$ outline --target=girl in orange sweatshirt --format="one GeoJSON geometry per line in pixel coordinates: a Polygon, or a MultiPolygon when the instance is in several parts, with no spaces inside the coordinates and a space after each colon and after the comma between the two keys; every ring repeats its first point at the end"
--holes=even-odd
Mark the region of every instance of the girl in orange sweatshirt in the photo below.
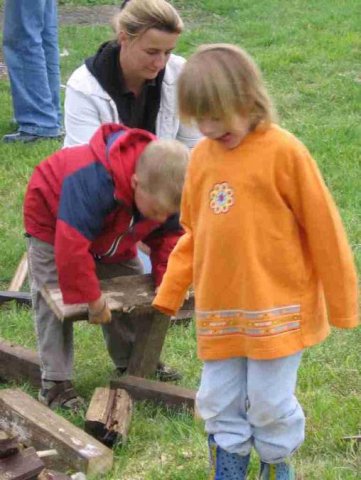
{"type": "Polygon", "coordinates": [[[166,272],[153,306],[172,316],[180,307],[191,283],[195,292],[198,353],[204,364],[196,406],[205,421],[213,467],[212,480],[241,480],[246,478],[251,448],[255,448],[261,459],[261,480],[286,480],[296,478],[289,459],[304,440],[304,414],[294,394],[303,349],[322,341],[329,334],[329,324],[350,329],[358,324],[357,278],[351,251],[337,209],[314,161],[305,147],[293,135],[276,125],[272,105],[258,68],[246,52],[233,45],[218,44],[201,47],[188,61],[179,79],[179,102],[182,119],[195,121],[206,138],[194,148],[188,169],[182,198],[181,219],[185,232],[170,256],[166,272]]]}

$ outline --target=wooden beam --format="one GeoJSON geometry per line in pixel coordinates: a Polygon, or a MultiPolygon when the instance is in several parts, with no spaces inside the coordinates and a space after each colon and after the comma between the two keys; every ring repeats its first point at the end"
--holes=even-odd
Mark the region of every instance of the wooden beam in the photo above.
{"type": "Polygon", "coordinates": [[[6,434],[4,431],[0,430],[0,459],[3,458],[10,456],[16,453],[19,449],[19,441],[17,437],[15,436],[6,434]]]}
{"type": "Polygon", "coordinates": [[[112,451],[83,431],[35,400],[27,394],[17,389],[5,389],[0,391],[0,417],[2,421],[2,428],[5,432],[17,430],[21,433],[23,438],[38,450],[48,449],[50,446],[58,451],[58,455],[44,458],[44,462],[47,467],[59,470],[74,469],[91,475],[104,474],[112,468],[113,460],[113,455],[112,451]]]}
{"type": "Polygon", "coordinates": [[[13,291],[20,291],[21,287],[22,287],[27,275],[28,269],[27,253],[25,252],[22,257],[20,261],[13,277],[9,286],[8,290],[13,291]]]}
{"type": "Polygon", "coordinates": [[[0,378],[9,381],[14,381],[20,383],[27,382],[36,387],[41,386],[41,380],[40,361],[37,352],[12,343],[4,340],[0,338],[0,378]]]}
{"type": "Polygon", "coordinates": [[[129,395],[126,391],[121,389],[97,388],[94,393],[90,404],[86,414],[85,425],[85,431],[92,435],[98,440],[111,448],[115,444],[125,444],[127,440],[129,427],[131,421],[133,406],[133,402],[129,395]]]}
{"type": "Polygon", "coordinates": [[[343,437],[344,440],[350,441],[361,442],[361,434],[358,435],[348,436],[343,437]]]}
{"type": "Polygon", "coordinates": [[[169,317],[164,315],[154,310],[149,313],[143,315],[137,327],[136,337],[129,361],[127,371],[129,375],[144,377],[151,375],[155,372],[170,322],[169,317]]]}
{"type": "Polygon", "coordinates": [[[0,480],[32,480],[37,477],[37,475],[41,473],[44,468],[44,464],[39,457],[38,457],[34,448],[30,447],[25,449],[5,458],[0,459],[0,480]]]}
{"type": "MultiPolygon", "coordinates": [[[[151,275],[137,275],[133,276],[122,276],[100,281],[100,285],[103,293],[107,298],[109,307],[112,311],[117,311],[137,314],[149,313],[153,311],[151,304],[154,298],[154,284],[151,275]]],[[[64,305],[61,292],[58,286],[53,284],[44,286],[41,292],[45,300],[60,320],[82,320],[87,319],[87,304],[68,305],[64,305]]],[[[185,302],[183,308],[187,310],[193,310],[194,306],[194,299],[193,296],[185,302]]]]}
{"type": "Polygon", "coordinates": [[[10,301],[16,301],[18,304],[23,305],[31,306],[31,294],[27,292],[5,291],[0,291],[0,304],[10,301]]]}
{"type": "Polygon", "coordinates": [[[136,400],[148,400],[156,403],[165,405],[168,407],[176,409],[185,409],[194,410],[195,399],[196,391],[167,383],[154,381],[133,376],[122,376],[124,377],[114,378],[111,381],[111,388],[121,388],[127,390],[130,395],[136,400]]]}
{"type": "Polygon", "coordinates": [[[63,473],[52,470],[45,469],[40,473],[42,474],[38,475],[37,480],[72,480],[72,477],[69,476],[63,473]]]}

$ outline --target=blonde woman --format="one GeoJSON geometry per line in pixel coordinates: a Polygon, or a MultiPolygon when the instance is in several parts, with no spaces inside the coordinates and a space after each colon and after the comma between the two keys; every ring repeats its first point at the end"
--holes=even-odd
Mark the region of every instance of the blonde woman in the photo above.
{"type": "Polygon", "coordinates": [[[112,21],[116,34],[115,40],[103,43],[95,55],[87,59],[83,65],[73,72],[67,83],[65,102],[65,146],[87,143],[95,131],[101,124],[111,122],[122,123],[130,127],[142,128],[164,139],[177,139],[189,147],[193,147],[201,137],[199,131],[182,124],[178,118],[176,92],[177,80],[185,62],[183,58],[172,53],[183,28],[183,23],[179,15],[170,3],[164,0],[132,0],[124,3],[122,8],[112,21]]]}

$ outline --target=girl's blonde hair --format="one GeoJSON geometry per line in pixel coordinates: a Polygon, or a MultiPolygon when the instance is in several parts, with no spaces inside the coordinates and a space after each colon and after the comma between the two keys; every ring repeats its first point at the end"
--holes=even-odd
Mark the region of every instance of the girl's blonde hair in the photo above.
{"type": "Polygon", "coordinates": [[[206,116],[220,119],[230,126],[235,114],[240,114],[249,118],[252,129],[261,124],[267,126],[277,118],[272,102],[265,87],[260,71],[253,59],[242,49],[234,45],[226,44],[211,44],[201,46],[188,60],[180,76],[178,86],[178,93],[180,116],[184,121],[198,120],[206,116]]]}
{"type": "Polygon", "coordinates": [[[113,27],[118,38],[120,32],[124,32],[130,37],[136,38],[148,30],[153,28],[170,33],[181,33],[184,26],[181,18],[176,10],[171,4],[164,0],[130,0],[118,14],[112,19],[113,27]]]}

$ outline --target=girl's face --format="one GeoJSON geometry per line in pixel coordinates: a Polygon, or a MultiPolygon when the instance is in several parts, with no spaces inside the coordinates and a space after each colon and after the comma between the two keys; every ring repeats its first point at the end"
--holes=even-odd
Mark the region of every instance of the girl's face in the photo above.
{"type": "Polygon", "coordinates": [[[225,122],[221,119],[208,116],[204,117],[197,121],[198,127],[201,133],[205,136],[222,144],[226,149],[232,149],[237,147],[248,133],[250,128],[250,122],[246,117],[236,114],[233,119],[232,119],[231,126],[226,126],[225,122]]]}
{"type": "Polygon", "coordinates": [[[160,71],[164,69],[171,53],[175,47],[179,36],[179,33],[169,33],[153,28],[146,31],[138,37],[134,39],[123,32],[119,33],[119,39],[121,46],[120,61],[125,77],[133,77],[144,81],[155,79],[160,71]]]}

